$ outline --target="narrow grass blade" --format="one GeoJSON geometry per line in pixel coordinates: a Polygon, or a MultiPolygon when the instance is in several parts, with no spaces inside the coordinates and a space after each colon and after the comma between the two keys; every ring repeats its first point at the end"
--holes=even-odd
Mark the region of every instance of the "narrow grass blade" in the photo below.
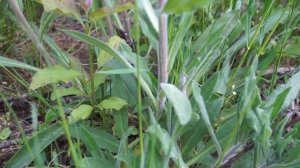
{"type": "Polygon", "coordinates": [[[22,62],[17,61],[6,57],[0,56],[0,66],[7,67],[14,67],[26,69],[34,71],[38,71],[39,69],[35,67],[22,62]]]}

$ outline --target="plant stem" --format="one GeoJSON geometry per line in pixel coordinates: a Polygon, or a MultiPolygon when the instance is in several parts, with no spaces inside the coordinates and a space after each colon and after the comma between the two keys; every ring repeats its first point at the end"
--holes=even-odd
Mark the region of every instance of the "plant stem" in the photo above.
{"type": "MultiPolygon", "coordinates": [[[[72,140],[71,135],[69,124],[67,119],[66,118],[64,111],[64,110],[61,99],[57,99],[58,108],[60,117],[62,119],[62,123],[61,123],[63,128],[64,128],[65,135],[67,139],[68,145],[69,143],[70,152],[76,168],[79,167],[80,163],[80,157],[76,151],[75,146],[72,140]]],[[[55,88],[54,84],[53,87],[54,88],[55,88]]]]}
{"type": "MultiPolygon", "coordinates": [[[[161,11],[160,10],[159,21],[159,50],[158,69],[158,75],[159,83],[167,83],[168,81],[168,15],[162,11],[167,1],[168,0],[159,0],[159,7],[161,11]]],[[[159,107],[161,111],[164,107],[165,98],[159,98],[159,107]]]]}
{"type": "MultiPolygon", "coordinates": [[[[141,153],[140,158],[140,168],[144,168],[144,147],[143,136],[142,115],[142,95],[141,84],[141,80],[140,63],[140,44],[139,40],[137,40],[136,45],[136,51],[137,55],[136,59],[137,67],[137,76],[136,74],[137,80],[137,89],[138,105],[137,109],[138,113],[138,123],[139,129],[140,153],[141,153]]],[[[137,39],[140,39],[140,32],[138,18],[138,7],[136,4],[135,20],[137,21],[136,28],[136,35],[137,39]]]]}

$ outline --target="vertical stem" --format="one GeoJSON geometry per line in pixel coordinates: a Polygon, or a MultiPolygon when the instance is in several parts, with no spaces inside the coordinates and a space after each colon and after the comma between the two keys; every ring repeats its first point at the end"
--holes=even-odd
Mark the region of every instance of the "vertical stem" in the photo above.
{"type": "Polygon", "coordinates": [[[140,153],[141,153],[140,158],[140,168],[144,168],[145,167],[144,162],[144,145],[143,136],[142,115],[142,95],[141,84],[141,80],[140,61],[140,30],[138,16],[138,7],[139,6],[135,5],[135,18],[134,18],[137,23],[134,25],[136,25],[136,29],[135,34],[137,38],[136,43],[136,51],[137,55],[136,59],[137,65],[137,76],[137,84],[138,96],[137,94],[138,100],[138,105],[137,109],[138,113],[138,125],[139,129],[140,153]]]}
{"type": "MultiPolygon", "coordinates": [[[[67,119],[65,115],[64,110],[61,99],[57,99],[58,108],[59,112],[59,116],[61,117],[62,121],[62,127],[64,128],[65,136],[66,136],[70,151],[75,167],[76,168],[80,166],[80,161],[81,159],[77,152],[74,144],[71,137],[70,127],[67,119]]],[[[54,84],[53,87],[54,88],[55,88],[54,84]]]]}
{"type": "MultiPolygon", "coordinates": [[[[168,22],[168,15],[162,11],[167,1],[168,0],[159,0],[159,7],[161,11],[160,10],[159,21],[159,51],[158,70],[158,75],[159,83],[167,83],[168,81],[168,37],[168,28],[167,30],[168,22]]],[[[164,98],[159,98],[159,106],[161,111],[164,107],[164,105],[165,99],[164,98]]]]}

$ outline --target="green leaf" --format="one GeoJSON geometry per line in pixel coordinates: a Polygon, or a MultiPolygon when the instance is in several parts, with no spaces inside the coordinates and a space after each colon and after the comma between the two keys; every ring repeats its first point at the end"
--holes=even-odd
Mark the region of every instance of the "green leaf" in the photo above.
{"type": "Polygon", "coordinates": [[[198,84],[193,83],[192,85],[193,91],[193,95],[198,104],[200,111],[202,117],[205,124],[212,139],[215,144],[219,155],[221,155],[222,151],[222,150],[218,141],[214,133],[213,128],[210,122],[209,116],[207,112],[203,98],[201,94],[200,88],[196,85],[198,84]]]}
{"type": "Polygon", "coordinates": [[[10,136],[11,132],[12,131],[8,128],[4,128],[0,133],[0,140],[5,140],[10,136]]]}
{"type": "Polygon", "coordinates": [[[112,163],[107,160],[97,157],[86,157],[82,159],[80,163],[80,167],[83,168],[97,168],[95,167],[100,168],[113,168],[115,167],[113,163],[112,163]]]}
{"type": "Polygon", "coordinates": [[[39,69],[35,67],[21,62],[11,59],[1,56],[0,57],[0,68],[1,66],[6,67],[14,67],[26,69],[36,71],[40,70],[39,69]]]}
{"type": "Polygon", "coordinates": [[[90,19],[93,21],[95,21],[102,18],[110,15],[114,13],[118,13],[129,10],[129,9],[133,9],[134,7],[134,5],[130,2],[123,4],[119,4],[113,7],[114,8],[103,7],[98,9],[90,14],[90,19]]]}
{"type": "Polygon", "coordinates": [[[165,12],[170,13],[174,13],[187,12],[196,10],[198,8],[204,8],[208,6],[208,4],[213,0],[168,0],[168,1],[164,9],[165,12]]]}
{"type": "Polygon", "coordinates": [[[13,157],[5,164],[4,168],[16,168],[25,167],[31,163],[36,157],[40,156],[42,151],[55,140],[63,134],[63,129],[60,124],[56,124],[46,128],[46,129],[40,132],[39,132],[34,136],[27,142],[27,145],[23,145],[13,157]]]}
{"type": "Polygon", "coordinates": [[[48,67],[46,68],[38,71],[33,77],[32,81],[30,85],[30,89],[34,89],[33,90],[46,85],[59,82],[59,81],[66,82],[81,75],[82,74],[74,70],[64,68],[63,66],[59,65],[54,65],[56,66],[48,67]]]}
{"type": "Polygon", "coordinates": [[[78,89],[74,87],[69,87],[71,88],[61,88],[53,90],[53,92],[51,94],[51,100],[54,100],[65,96],[74,95],[80,96],[84,94],[83,92],[78,89]]]}
{"type": "Polygon", "coordinates": [[[192,108],[190,103],[189,100],[185,94],[184,94],[172,84],[161,84],[161,87],[164,92],[166,95],[166,96],[174,108],[178,119],[180,124],[183,125],[187,124],[190,121],[192,112],[192,108]]]}
{"type": "Polygon", "coordinates": [[[72,111],[69,118],[69,123],[71,124],[76,122],[80,120],[83,120],[89,117],[91,114],[93,110],[93,107],[89,105],[88,105],[85,104],[81,105],[72,111]]]}
{"type": "Polygon", "coordinates": [[[123,107],[127,105],[127,102],[120,98],[116,97],[110,97],[110,98],[103,100],[98,106],[99,108],[104,109],[112,109],[119,110],[123,108],[123,107]]]}

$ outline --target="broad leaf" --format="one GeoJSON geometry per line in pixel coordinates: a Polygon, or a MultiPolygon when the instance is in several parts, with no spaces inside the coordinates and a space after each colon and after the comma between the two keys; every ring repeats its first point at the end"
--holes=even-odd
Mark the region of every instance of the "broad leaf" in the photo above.
{"type": "Polygon", "coordinates": [[[92,106],[83,104],[84,105],[81,105],[72,111],[69,118],[69,123],[71,124],[76,122],[80,120],[83,120],[89,117],[91,114],[93,110],[93,107],[92,106]]]}
{"type": "Polygon", "coordinates": [[[30,89],[34,89],[33,90],[46,85],[59,82],[59,81],[66,82],[81,75],[82,74],[74,70],[64,68],[64,67],[60,65],[55,65],[57,66],[48,67],[44,69],[38,71],[33,77],[32,81],[30,85],[30,89]]]}
{"type": "Polygon", "coordinates": [[[119,110],[123,108],[123,107],[127,105],[127,102],[120,98],[116,97],[110,97],[110,98],[103,100],[98,106],[99,108],[104,109],[112,109],[119,110]]]}
{"type": "Polygon", "coordinates": [[[174,108],[178,119],[180,124],[183,125],[187,124],[190,121],[192,112],[192,108],[190,103],[189,100],[185,94],[184,94],[177,88],[174,85],[170,84],[161,84],[161,87],[164,92],[166,95],[166,96],[174,108]]]}

